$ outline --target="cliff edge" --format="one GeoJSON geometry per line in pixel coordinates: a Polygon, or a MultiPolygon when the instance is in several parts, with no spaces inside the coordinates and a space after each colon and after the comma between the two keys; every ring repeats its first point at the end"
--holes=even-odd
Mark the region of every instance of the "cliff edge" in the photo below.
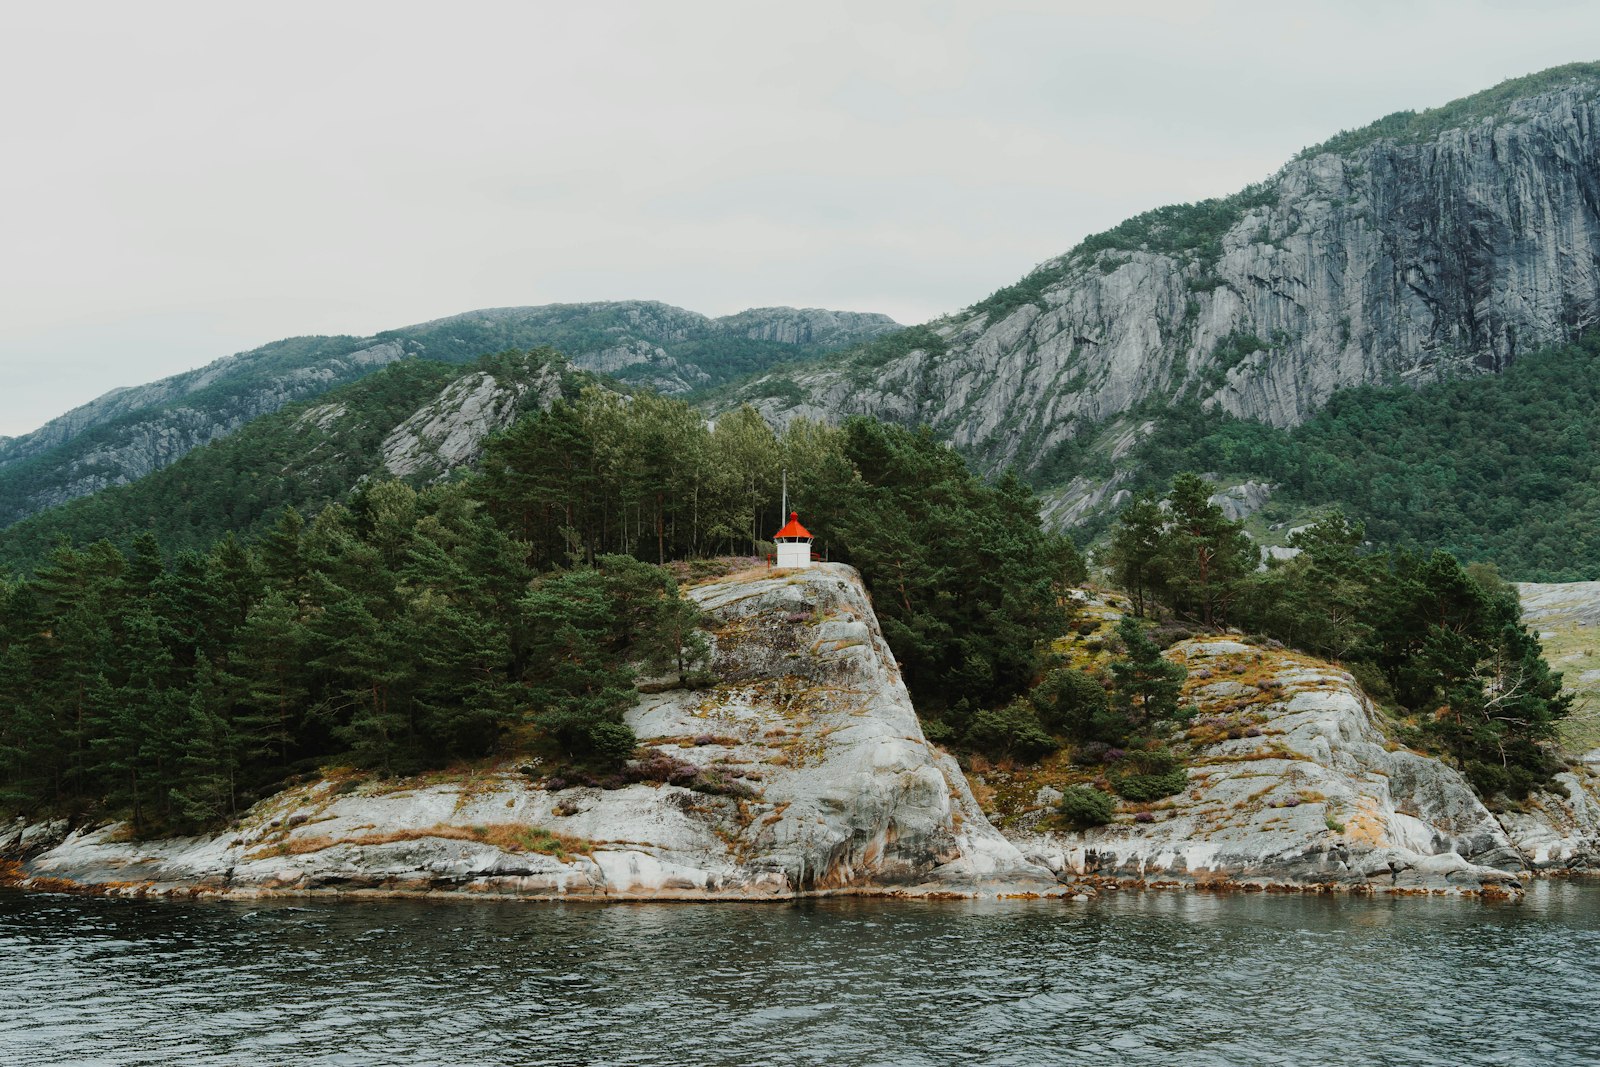
{"type": "MultiPolygon", "coordinates": [[[[927,743],[858,574],[842,564],[825,564],[803,571],[751,571],[691,589],[714,626],[714,688],[643,694],[626,717],[641,739],[641,755],[666,781],[613,788],[573,787],[530,764],[398,782],[335,775],[285,791],[261,803],[220,835],[157,841],[130,841],[121,825],[79,830],[20,865],[21,885],[90,887],[113,892],[195,892],[244,896],[267,893],[461,891],[492,895],[620,899],[772,899],[834,892],[977,895],[1046,892],[1058,886],[1054,874],[1025,860],[985,819],[954,759],[927,743]]],[[[0,838],[0,853],[40,839],[40,829],[18,827],[0,838]]]]}

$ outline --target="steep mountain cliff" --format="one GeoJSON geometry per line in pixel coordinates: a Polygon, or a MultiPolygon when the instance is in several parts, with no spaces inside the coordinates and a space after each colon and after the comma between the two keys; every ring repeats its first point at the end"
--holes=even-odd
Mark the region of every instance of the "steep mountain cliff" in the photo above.
{"type": "Polygon", "coordinates": [[[225,437],[253,419],[350,382],[413,355],[461,364],[488,353],[550,345],[568,354],[575,365],[674,395],[711,387],[782,361],[801,361],[899,328],[886,315],[789,308],[754,309],[717,320],[657,302],[633,301],[482,310],[369,336],[293,338],[220,359],[202,368],[142,386],[115,390],[17,438],[0,438],[0,528],[51,506],[138,478],[169,465],[195,447],[225,437]]]}
{"type": "Polygon", "coordinates": [[[994,470],[1011,465],[1038,472],[1075,438],[1097,437],[1100,452],[1124,451],[1141,426],[1129,413],[1186,399],[1281,428],[1303,422],[1337,390],[1366,383],[1414,383],[1497,372],[1534,347],[1570,339],[1600,316],[1600,64],[1577,64],[1516,80],[1433,111],[1398,114],[1308,150],[1263,182],[1225,199],[1157,209],[1097,235],[963,312],[812,364],[760,376],[721,401],[750,401],[771,418],[864,414],[929,425],[994,470]]]}

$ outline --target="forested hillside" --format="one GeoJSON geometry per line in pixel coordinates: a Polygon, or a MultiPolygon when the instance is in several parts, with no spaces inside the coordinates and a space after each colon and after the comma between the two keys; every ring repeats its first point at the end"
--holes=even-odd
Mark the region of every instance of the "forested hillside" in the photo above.
{"type": "MultiPolygon", "coordinates": [[[[28,567],[41,560],[62,537],[78,544],[106,538],[125,551],[139,532],[154,532],[167,553],[190,549],[203,551],[227,532],[248,538],[264,531],[288,505],[310,514],[344,497],[363,478],[386,473],[395,450],[389,444],[415,415],[428,412],[462,383],[488,383],[488,393],[502,397],[497,424],[473,425],[450,419],[461,411],[442,410],[443,430],[484,433],[508,425],[519,412],[547,404],[558,395],[574,396],[588,379],[548,349],[526,353],[502,353],[462,367],[421,359],[403,360],[339,390],[259,418],[237,434],[191,452],[172,465],[127,485],[116,486],[52,509],[0,531],[0,566],[28,567]]],[[[440,463],[407,464],[411,482],[422,483],[444,472],[440,463]]],[[[472,393],[480,410],[490,410],[481,387],[472,393]]]]}
{"type": "MultiPolygon", "coordinates": [[[[1015,480],[988,487],[932,436],[860,421],[835,431],[797,421],[780,437],[748,409],[707,426],[683,401],[590,389],[527,416],[490,443],[482,474],[419,490],[396,480],[371,479],[308,522],[296,509],[278,509],[261,537],[174,551],[153,534],[140,534],[126,553],[107,541],[55,548],[33,576],[0,581],[0,804],[13,811],[129,816],[139,833],[216,823],[295,775],[339,764],[390,775],[472,759],[531,754],[601,787],[660,772],[657,762],[626,763],[635,742],[622,717],[641,672],[666,685],[708,685],[696,615],[662,561],[689,575],[729,565],[699,562],[712,553],[739,552],[753,566],[777,520],[785,464],[792,464],[791,498],[817,527],[831,556],[860,564],[912,691],[935,714],[960,692],[962,708],[1008,700],[1035,680],[1047,642],[1064,628],[1063,594],[1085,572],[1070,543],[1040,530],[1036,501],[1015,480]]],[[[422,363],[395,372],[428,373],[422,363]]]]}
{"type": "Polygon", "coordinates": [[[796,363],[899,328],[885,315],[815,309],[759,308],[716,319],[654,301],[626,301],[486,309],[362,337],[295,337],[217,360],[207,366],[144,385],[116,390],[52,420],[33,433],[0,440],[0,528],[45,508],[112,486],[124,484],[169,465],[199,445],[220,440],[260,416],[339,387],[396,362],[414,357],[463,364],[494,352],[557,346],[577,366],[666,394],[689,394],[783,362],[796,363]]]}
{"type": "Polygon", "coordinates": [[[1186,405],[1150,414],[1154,432],[1122,461],[1093,468],[1106,478],[1117,468],[1131,472],[1126,488],[1158,488],[1181,470],[1213,471],[1233,481],[1251,478],[1275,483],[1274,506],[1287,513],[1331,505],[1365,524],[1367,536],[1380,545],[1420,552],[1444,549],[1466,560],[1491,562],[1518,581],[1586,581],[1600,575],[1600,357],[1600,332],[1591,332],[1576,343],[1530,353],[1497,377],[1470,377],[1421,388],[1365,387],[1337,393],[1320,413],[1301,426],[1287,431],[1186,405]]]}

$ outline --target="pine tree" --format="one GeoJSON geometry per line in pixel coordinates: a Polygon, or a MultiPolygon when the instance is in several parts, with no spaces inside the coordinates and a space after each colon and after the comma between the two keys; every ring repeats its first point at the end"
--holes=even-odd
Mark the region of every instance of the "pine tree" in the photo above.
{"type": "Polygon", "coordinates": [[[1123,657],[1111,662],[1110,669],[1114,682],[1114,695],[1117,706],[1126,716],[1134,730],[1141,730],[1158,721],[1176,717],[1179,710],[1178,700],[1187,672],[1185,668],[1164,658],[1159,647],[1146,634],[1144,625],[1134,617],[1125,615],[1118,623],[1117,633],[1124,647],[1123,657]]]}
{"type": "Polygon", "coordinates": [[[1146,491],[1136,497],[1120,515],[1112,532],[1106,558],[1116,582],[1132,599],[1136,616],[1143,617],[1147,614],[1151,592],[1165,584],[1161,573],[1162,539],[1165,517],[1154,494],[1146,491]]]}

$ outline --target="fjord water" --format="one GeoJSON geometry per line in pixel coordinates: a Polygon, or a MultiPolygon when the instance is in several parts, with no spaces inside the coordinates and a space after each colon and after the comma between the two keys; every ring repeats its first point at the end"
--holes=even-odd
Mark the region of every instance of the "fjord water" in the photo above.
{"type": "Polygon", "coordinates": [[[1517,906],[1458,900],[1120,894],[1086,904],[845,901],[802,905],[595,905],[468,902],[168,903],[0,893],[0,1062],[22,1064],[1040,1064],[1094,1062],[1141,1064],[1573,1064],[1594,1062],[1600,1037],[1600,886],[1542,882],[1517,906]]]}

